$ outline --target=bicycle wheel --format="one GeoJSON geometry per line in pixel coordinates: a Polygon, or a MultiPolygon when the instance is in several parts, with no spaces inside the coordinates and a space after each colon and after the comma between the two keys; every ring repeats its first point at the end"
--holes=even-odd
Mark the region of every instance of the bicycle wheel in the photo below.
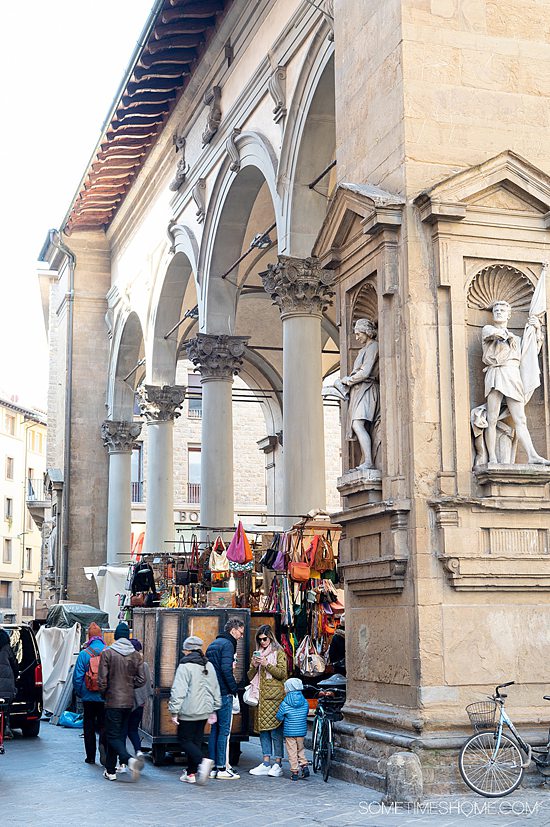
{"type": "Polygon", "coordinates": [[[329,777],[332,758],[332,752],[333,748],[332,743],[332,722],[326,718],[323,723],[323,727],[321,733],[321,746],[320,750],[321,756],[321,768],[324,782],[327,782],[329,777]]]}
{"type": "Polygon", "coordinates": [[[476,793],[486,797],[493,798],[505,796],[514,791],[520,785],[523,775],[522,758],[520,750],[514,741],[502,733],[498,750],[495,754],[495,732],[491,730],[478,733],[469,738],[463,746],[459,756],[459,769],[462,777],[466,784],[476,793]]]}
{"type": "Polygon", "coordinates": [[[317,773],[320,767],[320,737],[322,725],[318,716],[316,715],[314,719],[312,738],[312,751],[313,755],[312,766],[314,773],[317,773]]]}

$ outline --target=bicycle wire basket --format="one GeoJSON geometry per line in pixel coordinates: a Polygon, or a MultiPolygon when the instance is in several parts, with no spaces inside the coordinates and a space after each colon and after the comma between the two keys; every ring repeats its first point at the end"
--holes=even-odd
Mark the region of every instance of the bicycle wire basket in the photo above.
{"type": "Polygon", "coordinates": [[[493,701],[483,701],[470,704],[466,707],[466,711],[475,730],[490,729],[494,729],[497,709],[497,704],[493,701]]]}

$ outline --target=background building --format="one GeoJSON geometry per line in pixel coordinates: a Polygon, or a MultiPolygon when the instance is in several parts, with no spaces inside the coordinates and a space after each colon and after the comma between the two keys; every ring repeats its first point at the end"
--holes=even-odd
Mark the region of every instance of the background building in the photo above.
{"type": "Polygon", "coordinates": [[[35,502],[44,501],[44,479],[46,448],[46,418],[44,414],[21,406],[15,402],[0,397],[0,454],[2,463],[0,477],[0,501],[2,509],[1,553],[0,564],[0,609],[6,621],[12,619],[18,622],[33,619],[35,612],[35,602],[40,589],[41,553],[42,539],[40,529],[33,518],[31,510],[35,502]]]}

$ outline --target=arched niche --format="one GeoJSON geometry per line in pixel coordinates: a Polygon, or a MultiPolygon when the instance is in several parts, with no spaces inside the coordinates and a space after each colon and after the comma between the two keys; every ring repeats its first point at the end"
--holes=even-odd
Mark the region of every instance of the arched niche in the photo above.
{"type": "Polygon", "coordinates": [[[309,256],[327,211],[329,195],[336,183],[336,172],[335,167],[321,179],[313,189],[309,186],[335,158],[336,135],[335,128],[334,46],[327,38],[327,26],[323,25],[315,37],[303,64],[288,115],[278,173],[278,186],[283,204],[284,225],[279,244],[279,250],[287,255],[302,257],[309,256]]]}
{"type": "Polygon", "coordinates": [[[134,413],[134,401],[135,391],[143,376],[143,371],[137,364],[144,359],[145,353],[143,331],[139,315],[134,311],[129,311],[121,317],[115,333],[111,358],[110,375],[107,405],[109,419],[124,421],[132,421],[134,413]]]}
{"type": "MultiPolygon", "coordinates": [[[[521,269],[517,266],[504,262],[493,262],[484,266],[474,265],[466,277],[466,300],[465,304],[467,333],[467,355],[470,401],[470,410],[485,402],[482,354],[482,327],[493,322],[492,306],[496,300],[506,301],[511,305],[512,314],[507,326],[509,330],[521,338],[528,318],[529,308],[537,277],[529,268],[521,269]]],[[[526,407],[528,427],[536,449],[542,454],[546,453],[547,407],[545,401],[545,388],[547,371],[543,366],[548,364],[546,348],[544,344],[539,358],[542,384],[536,389],[526,407]]],[[[522,448],[518,446],[516,462],[525,462],[526,458],[522,448]]]]}
{"type": "Polygon", "coordinates": [[[254,235],[261,233],[271,224],[280,225],[279,201],[275,186],[276,157],[267,139],[257,133],[246,132],[234,136],[233,142],[239,161],[235,164],[235,152],[225,160],[213,188],[208,208],[199,266],[201,286],[199,307],[200,315],[200,331],[208,333],[233,334],[235,330],[235,317],[239,287],[236,268],[225,278],[221,277],[248,248],[254,235]],[[263,210],[263,218],[258,218],[257,227],[251,220],[252,213],[259,202],[266,200],[266,193],[269,204],[269,210],[263,210]]]}
{"type": "MultiPolygon", "coordinates": [[[[350,332],[347,357],[348,373],[352,370],[356,359],[362,346],[355,336],[355,324],[360,319],[368,319],[378,327],[378,295],[375,285],[376,273],[358,284],[354,290],[349,292],[348,301],[348,328],[350,332]]],[[[382,464],[381,435],[381,427],[380,420],[369,426],[375,467],[381,470],[382,464]]],[[[357,440],[348,440],[348,468],[356,468],[361,460],[361,452],[357,440]]],[[[346,407],[346,421],[347,419],[347,405],[346,407]]]]}

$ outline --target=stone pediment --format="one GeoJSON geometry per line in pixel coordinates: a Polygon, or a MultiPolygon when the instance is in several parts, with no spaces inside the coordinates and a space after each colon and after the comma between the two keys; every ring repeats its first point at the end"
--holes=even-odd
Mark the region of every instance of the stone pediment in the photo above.
{"type": "Polygon", "coordinates": [[[348,241],[360,235],[374,235],[384,229],[396,229],[402,224],[402,209],[406,201],[401,197],[369,184],[340,183],[337,188],[313,249],[313,255],[323,259],[338,260],[337,251],[346,246],[348,241]]]}
{"type": "Polygon", "coordinates": [[[494,186],[483,192],[466,199],[466,203],[478,207],[486,208],[492,210],[500,210],[526,212],[534,214],[538,214],[545,211],[538,208],[538,205],[530,202],[521,197],[521,193],[517,193],[506,183],[494,186]]]}
{"type": "Polygon", "coordinates": [[[484,208],[497,212],[508,211],[529,213],[541,219],[544,226],[550,226],[550,177],[545,173],[514,152],[508,150],[480,164],[463,170],[445,179],[416,197],[415,204],[419,208],[422,220],[426,222],[433,222],[439,220],[461,220],[465,218],[469,207],[484,208]]]}

